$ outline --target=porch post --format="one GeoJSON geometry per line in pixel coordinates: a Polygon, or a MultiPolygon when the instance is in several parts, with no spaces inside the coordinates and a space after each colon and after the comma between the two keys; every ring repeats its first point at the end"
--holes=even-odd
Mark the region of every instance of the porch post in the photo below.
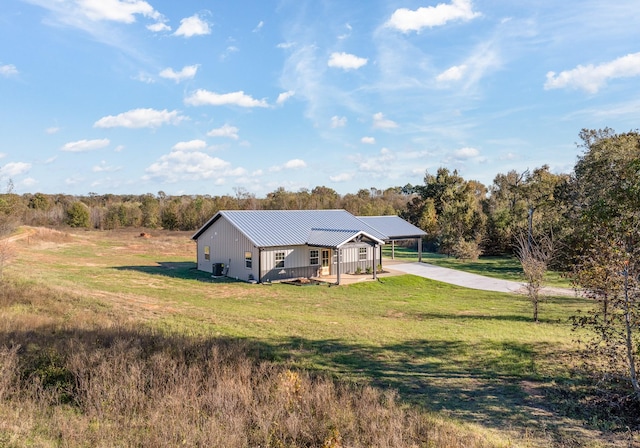
{"type": "Polygon", "coordinates": [[[392,260],[396,259],[395,258],[395,240],[392,240],[392,260]]]}
{"type": "Polygon", "coordinates": [[[419,262],[422,262],[422,237],[419,237],[418,240],[418,250],[419,262]]]}
{"type": "Polygon", "coordinates": [[[374,244],[373,251],[373,279],[376,280],[377,278],[377,274],[376,257],[376,253],[378,248],[378,244],[374,244]]]}
{"type": "Polygon", "coordinates": [[[336,249],[337,252],[336,257],[337,261],[336,265],[337,264],[336,268],[337,270],[337,280],[336,284],[339,285],[340,285],[341,262],[341,249],[339,248],[336,249]]]}

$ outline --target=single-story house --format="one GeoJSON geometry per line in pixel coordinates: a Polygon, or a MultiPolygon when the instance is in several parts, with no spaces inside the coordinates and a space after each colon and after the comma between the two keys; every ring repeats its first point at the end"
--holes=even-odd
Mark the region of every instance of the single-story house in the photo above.
{"type": "Polygon", "coordinates": [[[244,211],[219,211],[201,228],[191,238],[197,242],[197,269],[219,276],[226,276],[246,281],[267,282],[299,278],[335,276],[339,285],[341,273],[347,273],[371,271],[375,279],[377,268],[381,263],[381,246],[387,242],[410,238],[421,239],[425,232],[396,216],[358,218],[345,210],[248,210],[244,211]]]}

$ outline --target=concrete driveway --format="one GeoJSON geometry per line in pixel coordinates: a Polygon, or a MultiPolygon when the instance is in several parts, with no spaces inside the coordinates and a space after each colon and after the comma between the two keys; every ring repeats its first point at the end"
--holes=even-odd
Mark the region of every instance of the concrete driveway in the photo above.
{"type": "MultiPolygon", "coordinates": [[[[405,263],[389,262],[385,259],[384,264],[385,269],[393,270],[455,285],[479,290],[521,294],[526,293],[524,283],[487,277],[479,275],[419,262],[405,263]]],[[[546,287],[542,289],[541,294],[546,295],[552,295],[575,296],[575,291],[568,288],[546,287]]]]}

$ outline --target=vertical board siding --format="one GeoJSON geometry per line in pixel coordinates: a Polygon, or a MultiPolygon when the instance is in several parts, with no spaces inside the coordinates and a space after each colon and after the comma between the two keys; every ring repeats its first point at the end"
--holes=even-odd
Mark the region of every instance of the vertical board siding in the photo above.
{"type": "Polygon", "coordinates": [[[223,263],[225,267],[223,272],[229,277],[247,281],[252,278],[258,280],[258,250],[244,235],[223,218],[213,223],[198,239],[198,269],[212,273],[213,265],[217,263],[223,263]],[[245,252],[252,252],[252,268],[250,269],[245,267],[245,252]],[[211,246],[210,260],[204,260],[204,246],[211,246]]]}

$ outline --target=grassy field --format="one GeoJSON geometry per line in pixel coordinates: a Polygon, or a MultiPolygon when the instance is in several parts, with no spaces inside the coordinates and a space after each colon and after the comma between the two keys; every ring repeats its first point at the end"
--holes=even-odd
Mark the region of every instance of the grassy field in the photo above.
{"type": "MultiPolygon", "coordinates": [[[[590,305],[578,298],[552,298],[542,304],[539,325],[531,321],[531,306],[525,297],[464,289],[412,276],[400,276],[343,287],[274,285],[251,285],[237,282],[212,280],[208,274],[194,270],[195,247],[186,234],[151,232],[152,238],[140,238],[138,232],[83,232],[65,235],[43,232],[20,241],[20,253],[6,271],[11,278],[29,280],[78,298],[76,307],[64,310],[63,319],[69,325],[106,315],[168,335],[195,338],[217,337],[247,342],[261,359],[274,361],[290,369],[327,374],[347,383],[398,391],[400,400],[414,409],[425,410],[462,428],[461,433],[480,434],[489,446],[609,446],[616,438],[615,432],[600,433],[598,429],[618,430],[616,420],[593,414],[580,400],[581,381],[571,357],[577,351],[568,316],[590,305]]],[[[31,307],[16,306],[4,311],[3,318],[18,322],[20,314],[35,312],[31,307]]],[[[477,268],[477,274],[501,268],[496,265],[477,268]]],[[[49,309],[37,310],[46,322],[49,309]]]]}
{"type": "MultiPolygon", "coordinates": [[[[481,257],[477,260],[473,261],[467,260],[461,260],[441,254],[429,252],[423,252],[422,258],[424,262],[443,267],[450,268],[490,277],[514,281],[523,281],[523,275],[520,263],[515,257],[507,256],[493,256],[481,257]]],[[[547,286],[571,288],[571,281],[560,273],[555,271],[548,271],[544,282],[547,286]]],[[[417,251],[413,248],[395,247],[395,258],[399,260],[414,261],[418,261],[418,256],[417,251]]],[[[388,245],[383,247],[383,256],[390,258],[392,253],[392,248],[388,245]]]]}

